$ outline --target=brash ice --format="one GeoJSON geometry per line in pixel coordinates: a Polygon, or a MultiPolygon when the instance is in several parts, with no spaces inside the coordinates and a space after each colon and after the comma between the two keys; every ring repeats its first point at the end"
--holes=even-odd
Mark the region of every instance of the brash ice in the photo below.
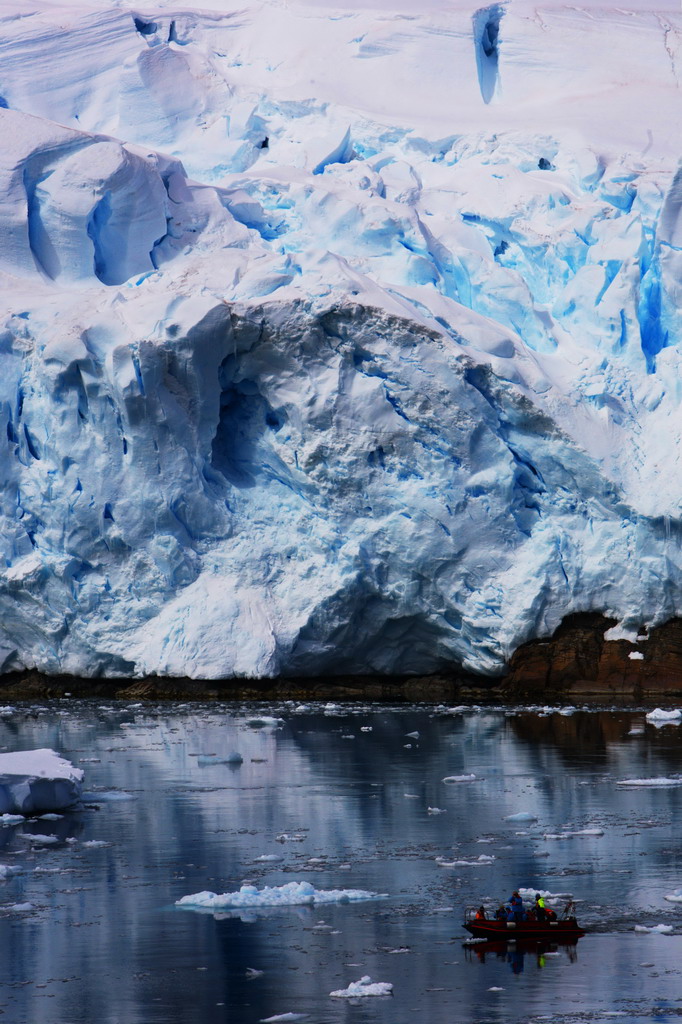
{"type": "Polygon", "coordinates": [[[599,610],[619,621],[622,635],[682,613],[682,554],[680,550],[682,175],[677,169],[682,65],[682,16],[663,0],[576,6],[520,0],[477,8],[469,4],[301,0],[203,5],[200,12],[159,3],[143,15],[127,5],[76,1],[37,5],[3,21],[0,173],[1,447],[0,667],[111,676],[152,673],[206,677],[434,671],[452,664],[494,675],[520,642],[552,631],[570,611],[599,610]]]}

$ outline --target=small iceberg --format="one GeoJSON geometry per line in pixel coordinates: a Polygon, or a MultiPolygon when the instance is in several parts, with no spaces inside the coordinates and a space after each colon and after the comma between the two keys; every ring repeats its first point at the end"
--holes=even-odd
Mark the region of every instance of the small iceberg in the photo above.
{"type": "Polygon", "coordinates": [[[618,780],[616,784],[620,786],[647,787],[659,788],[669,787],[673,787],[682,785],[682,778],[656,777],[658,778],[638,779],[632,779],[618,780]]]}
{"type": "Polygon", "coordinates": [[[517,813],[505,816],[503,820],[514,823],[534,822],[538,820],[536,815],[529,812],[522,811],[517,813]]]}
{"type": "Polygon", "coordinates": [[[646,721],[658,727],[665,725],[679,725],[682,721],[682,710],[673,710],[667,711],[657,708],[646,715],[646,721]]]}
{"type": "Polygon", "coordinates": [[[647,933],[668,934],[672,934],[674,929],[672,925],[658,924],[659,925],[652,926],[634,925],[634,931],[638,933],[647,933]]]}
{"type": "Polygon", "coordinates": [[[677,903],[682,903],[682,889],[677,889],[671,894],[663,896],[665,900],[670,902],[677,903]]]}
{"type": "Polygon", "coordinates": [[[371,977],[367,975],[362,977],[359,981],[350,983],[346,989],[332,991],[329,997],[336,998],[353,998],[375,996],[392,996],[393,984],[385,982],[372,982],[371,977]]]}
{"type": "Polygon", "coordinates": [[[68,809],[81,802],[83,770],[74,766],[51,749],[36,749],[0,754],[0,815],[33,815],[68,809]]]}
{"type": "Polygon", "coordinates": [[[287,883],[277,887],[266,886],[260,889],[253,885],[244,885],[236,892],[220,894],[204,891],[186,896],[176,901],[176,905],[185,909],[218,910],[235,908],[282,907],[336,903],[345,903],[382,898],[388,895],[362,890],[351,889],[337,890],[317,890],[310,882],[300,881],[287,883]]]}

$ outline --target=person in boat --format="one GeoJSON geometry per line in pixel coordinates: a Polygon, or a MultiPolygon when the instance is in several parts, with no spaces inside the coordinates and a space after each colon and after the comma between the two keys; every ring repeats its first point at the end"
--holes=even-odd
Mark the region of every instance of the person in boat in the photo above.
{"type": "Polygon", "coordinates": [[[547,911],[545,905],[544,899],[540,893],[536,893],[535,900],[535,910],[536,920],[539,922],[544,922],[547,918],[547,911]]]}
{"type": "Polygon", "coordinates": [[[511,916],[508,915],[508,920],[510,920],[518,923],[524,921],[525,915],[523,905],[523,901],[518,891],[515,890],[512,895],[509,901],[511,916]]]}
{"type": "Polygon", "coordinates": [[[476,912],[475,916],[475,920],[479,921],[482,920],[487,920],[486,915],[484,907],[480,906],[476,912]]]}
{"type": "Polygon", "coordinates": [[[495,913],[495,919],[498,921],[507,921],[507,911],[503,905],[500,905],[495,913]]]}

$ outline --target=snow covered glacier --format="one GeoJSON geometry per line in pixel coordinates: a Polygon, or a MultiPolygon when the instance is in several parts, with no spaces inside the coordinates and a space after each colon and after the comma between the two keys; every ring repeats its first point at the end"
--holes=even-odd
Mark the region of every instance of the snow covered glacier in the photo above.
{"type": "Polygon", "coordinates": [[[207,677],[429,672],[454,667],[493,676],[522,641],[551,632],[571,611],[598,610],[620,622],[620,636],[682,613],[681,489],[682,421],[682,171],[682,14],[671,0],[629,0],[620,6],[513,0],[478,8],[461,0],[417,5],[406,0],[251,0],[241,5],[205,0],[200,11],[164,3],[142,8],[96,0],[7,2],[0,19],[0,320],[0,546],[0,671],[32,667],[51,673],[207,677]]]}

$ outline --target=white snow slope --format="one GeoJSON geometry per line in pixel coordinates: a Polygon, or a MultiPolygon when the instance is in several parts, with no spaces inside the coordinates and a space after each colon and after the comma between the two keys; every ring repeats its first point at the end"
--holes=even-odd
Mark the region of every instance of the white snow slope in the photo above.
{"type": "Polygon", "coordinates": [[[520,642],[550,632],[570,611],[599,610],[618,619],[624,632],[682,613],[680,530],[682,217],[681,126],[682,20],[678,3],[629,0],[617,6],[512,0],[478,9],[460,0],[362,4],[357,0],[209,0],[200,11],[163,3],[139,9],[122,2],[6,0],[0,19],[0,363],[0,671],[26,667],[88,675],[263,676],[344,672],[427,672],[454,665],[493,675],[520,642]]]}

